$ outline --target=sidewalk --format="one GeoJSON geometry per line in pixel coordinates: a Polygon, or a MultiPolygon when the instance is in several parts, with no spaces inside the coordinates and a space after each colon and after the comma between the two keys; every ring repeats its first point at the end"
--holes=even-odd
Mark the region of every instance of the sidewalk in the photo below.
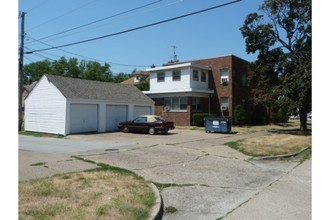
{"type": "Polygon", "coordinates": [[[311,207],[311,160],[307,160],[303,164],[299,165],[289,173],[285,175],[276,182],[266,188],[241,206],[237,208],[222,219],[226,220],[248,219],[261,220],[276,220],[280,219],[295,220],[309,220],[312,218],[311,207]]]}

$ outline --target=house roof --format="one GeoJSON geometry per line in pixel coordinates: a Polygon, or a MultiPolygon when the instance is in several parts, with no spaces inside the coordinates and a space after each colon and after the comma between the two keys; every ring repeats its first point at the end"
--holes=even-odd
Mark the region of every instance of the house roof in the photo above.
{"type": "Polygon", "coordinates": [[[53,75],[44,75],[66,98],[71,99],[78,99],[99,100],[131,103],[150,104],[155,104],[149,97],[142,93],[139,89],[132,85],[119,84],[119,83],[104,82],[89,80],[65,77],[53,75]]]}
{"type": "Polygon", "coordinates": [[[197,68],[205,70],[210,70],[210,67],[198,64],[187,62],[185,63],[181,63],[170,65],[158,67],[146,69],[147,72],[150,72],[161,71],[173,69],[182,68],[190,67],[197,68]]]}
{"type": "Polygon", "coordinates": [[[37,83],[37,81],[33,82],[32,84],[26,85],[25,84],[24,88],[28,93],[30,93],[37,83]]]}

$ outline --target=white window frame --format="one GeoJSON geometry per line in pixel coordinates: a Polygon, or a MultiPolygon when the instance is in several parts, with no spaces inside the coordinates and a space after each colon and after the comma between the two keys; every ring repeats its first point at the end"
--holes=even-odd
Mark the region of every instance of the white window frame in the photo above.
{"type": "Polygon", "coordinates": [[[173,71],[172,72],[172,81],[181,81],[181,70],[175,70],[173,71]]]}
{"type": "Polygon", "coordinates": [[[193,81],[199,81],[199,71],[197,70],[193,70],[193,81]]]}
{"type": "Polygon", "coordinates": [[[183,97],[181,96],[182,97],[177,96],[179,97],[165,97],[164,100],[164,111],[173,112],[186,112],[188,108],[188,98],[184,96],[183,97]]]}
{"type": "Polygon", "coordinates": [[[191,110],[195,112],[201,112],[202,110],[202,98],[198,97],[192,97],[191,100],[192,98],[191,103],[191,110]]]}
{"type": "Polygon", "coordinates": [[[158,72],[157,75],[157,82],[165,82],[165,72],[158,72]]]}
{"type": "Polygon", "coordinates": [[[206,82],[206,72],[201,72],[201,82],[206,82]]]}
{"type": "Polygon", "coordinates": [[[221,84],[228,83],[229,83],[229,68],[223,68],[221,69],[220,70],[220,82],[221,84]],[[226,75],[225,73],[226,70],[226,75]]]}
{"type": "Polygon", "coordinates": [[[229,111],[229,105],[230,101],[229,97],[220,97],[220,110],[223,111],[229,111]]]}

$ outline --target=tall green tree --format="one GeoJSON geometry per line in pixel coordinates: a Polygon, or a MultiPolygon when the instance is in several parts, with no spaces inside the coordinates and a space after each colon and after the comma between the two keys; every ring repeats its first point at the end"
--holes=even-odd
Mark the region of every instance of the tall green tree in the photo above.
{"type": "Polygon", "coordinates": [[[104,81],[109,82],[113,80],[113,76],[111,71],[110,69],[110,65],[108,64],[101,65],[101,64],[95,61],[88,61],[81,65],[81,67],[84,67],[84,70],[82,74],[82,78],[85,79],[91,80],[104,81]]]}
{"type": "Polygon", "coordinates": [[[129,74],[121,72],[122,73],[119,73],[113,76],[113,82],[118,83],[120,83],[130,78],[131,76],[131,74],[129,74]]]}
{"type": "Polygon", "coordinates": [[[263,97],[263,102],[281,104],[277,100],[285,99],[290,101],[290,107],[293,109],[299,109],[300,121],[300,128],[303,132],[307,130],[307,112],[311,110],[311,18],[312,14],[311,9],[311,0],[265,0],[259,9],[259,13],[252,13],[248,15],[243,25],[240,29],[245,40],[247,53],[258,53],[258,58],[256,62],[251,65],[250,77],[260,81],[254,89],[254,94],[256,99],[262,99],[262,95],[265,91],[269,91],[268,97],[263,97]],[[261,86],[261,81],[270,82],[268,90],[261,86]]]}
{"type": "MultiPolygon", "coordinates": [[[[51,70],[51,63],[47,60],[43,60],[45,61],[40,61],[32,63],[25,65],[23,69],[24,75],[27,75],[32,82],[37,81],[45,74],[48,74],[51,70]]],[[[26,81],[25,84],[27,83],[26,81]]]]}
{"type": "MultiPolygon", "coordinates": [[[[90,61],[82,60],[79,62],[77,58],[72,58],[66,59],[64,56],[59,59],[51,62],[47,60],[35,62],[34,63],[26,64],[23,69],[25,75],[29,77],[33,81],[37,81],[45,74],[57,75],[75,78],[79,78],[92,80],[105,81],[109,82],[114,80],[109,64],[105,64],[103,65],[95,61],[90,61]]],[[[124,78],[124,73],[123,75],[119,75],[124,78]]]]}

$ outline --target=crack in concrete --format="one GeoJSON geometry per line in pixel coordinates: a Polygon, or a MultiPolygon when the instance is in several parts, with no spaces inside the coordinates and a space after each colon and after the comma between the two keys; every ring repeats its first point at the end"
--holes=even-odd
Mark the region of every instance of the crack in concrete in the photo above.
{"type": "Polygon", "coordinates": [[[147,167],[139,168],[134,169],[134,170],[139,171],[146,169],[153,169],[159,167],[163,167],[167,166],[174,165],[184,164],[185,167],[185,164],[199,160],[199,159],[210,155],[210,154],[207,153],[199,156],[198,156],[194,159],[186,161],[180,161],[176,163],[171,162],[171,163],[164,164],[160,165],[155,165],[147,167]]]}
{"type": "Polygon", "coordinates": [[[242,206],[247,203],[261,193],[270,187],[281,179],[285,176],[292,172],[295,169],[300,165],[300,163],[296,165],[293,168],[288,171],[284,173],[272,182],[270,183],[266,186],[262,188],[260,188],[260,190],[254,194],[249,198],[245,201],[240,204],[236,207],[232,209],[232,210],[228,212],[223,216],[218,218],[218,219],[222,219],[228,216],[228,215],[236,210],[242,206]]]}

